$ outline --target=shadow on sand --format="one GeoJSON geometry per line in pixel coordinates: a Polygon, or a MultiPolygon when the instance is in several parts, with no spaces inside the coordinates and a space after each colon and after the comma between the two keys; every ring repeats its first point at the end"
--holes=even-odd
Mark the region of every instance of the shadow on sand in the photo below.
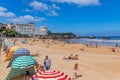
{"type": "Polygon", "coordinates": [[[75,79],[79,80],[77,79],[83,76],[81,75],[77,75],[77,77],[76,78],[72,78],[72,80],[77,80],[75,79]]]}
{"type": "Polygon", "coordinates": [[[82,75],[77,75],[77,78],[82,77],[82,75]]]}

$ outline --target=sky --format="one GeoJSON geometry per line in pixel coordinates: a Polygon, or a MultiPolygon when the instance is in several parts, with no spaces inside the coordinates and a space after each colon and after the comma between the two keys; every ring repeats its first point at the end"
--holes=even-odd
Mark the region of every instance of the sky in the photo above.
{"type": "Polygon", "coordinates": [[[36,27],[43,26],[48,26],[49,30],[50,30],[53,32],[71,32],[76,34],[85,35],[117,35],[117,37],[120,33],[120,0],[0,0],[0,22],[5,23],[11,22],[15,24],[19,23],[23,23],[22,24],[31,22],[35,23],[36,27]]]}

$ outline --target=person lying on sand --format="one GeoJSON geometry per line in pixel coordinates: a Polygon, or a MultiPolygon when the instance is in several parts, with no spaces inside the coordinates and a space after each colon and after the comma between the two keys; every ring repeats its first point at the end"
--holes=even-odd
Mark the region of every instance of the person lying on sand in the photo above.
{"type": "Polygon", "coordinates": [[[76,55],[70,58],[73,60],[78,60],[78,58],[79,60],[78,55],[76,55]]]}
{"type": "Polygon", "coordinates": [[[79,60],[78,55],[74,55],[76,56],[70,56],[67,58],[65,57],[62,59],[67,60],[78,60],[78,58],[79,60]]]}
{"type": "Polygon", "coordinates": [[[41,51],[38,51],[38,52],[34,54],[29,54],[32,56],[39,56],[39,52],[41,51]]]}
{"type": "Polygon", "coordinates": [[[39,56],[39,54],[37,53],[35,54],[29,54],[32,56],[39,56]]]}
{"type": "Polygon", "coordinates": [[[84,48],[80,48],[81,51],[84,51],[84,48]]]}

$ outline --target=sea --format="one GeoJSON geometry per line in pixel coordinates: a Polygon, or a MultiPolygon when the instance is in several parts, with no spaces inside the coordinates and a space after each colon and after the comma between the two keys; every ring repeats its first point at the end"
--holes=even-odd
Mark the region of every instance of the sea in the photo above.
{"type": "Polygon", "coordinates": [[[106,36],[110,39],[102,39],[102,36],[96,36],[96,38],[94,39],[83,38],[77,39],[70,39],[67,41],[74,43],[78,43],[88,45],[86,44],[91,44],[95,46],[97,45],[98,46],[120,46],[120,36],[106,36]]]}

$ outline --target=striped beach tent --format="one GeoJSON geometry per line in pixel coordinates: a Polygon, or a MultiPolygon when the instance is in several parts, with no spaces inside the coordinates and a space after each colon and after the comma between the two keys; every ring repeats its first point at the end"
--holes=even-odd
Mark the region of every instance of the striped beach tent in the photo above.
{"type": "Polygon", "coordinates": [[[30,56],[30,51],[25,48],[20,48],[18,49],[14,52],[14,53],[12,58],[9,63],[7,67],[11,67],[12,62],[18,57],[21,56],[30,56]]]}
{"type": "MultiPolygon", "coordinates": [[[[11,68],[9,73],[6,78],[6,80],[12,80],[12,78],[14,78],[18,77],[22,75],[23,78],[26,73],[25,69],[13,68],[11,68]]],[[[34,66],[30,68],[30,73],[31,75],[35,74],[34,66]]],[[[17,80],[17,79],[16,78],[16,80],[17,80]]]]}
{"type": "Polygon", "coordinates": [[[8,61],[12,58],[15,51],[21,47],[18,46],[13,46],[10,50],[6,57],[5,61],[8,61]]]}
{"type": "Polygon", "coordinates": [[[34,74],[35,72],[34,68],[34,64],[36,64],[37,63],[35,59],[33,58],[35,57],[29,56],[20,56],[16,58],[12,63],[11,69],[8,75],[7,74],[6,80],[11,80],[11,79],[21,75],[25,75],[26,71],[25,70],[26,68],[30,68],[30,74],[34,74]]]}
{"type": "Polygon", "coordinates": [[[55,71],[40,71],[33,75],[29,80],[71,80],[71,78],[63,72],[58,71],[54,70],[55,71]]]}
{"type": "Polygon", "coordinates": [[[15,68],[20,68],[18,69],[26,68],[34,66],[35,63],[36,65],[37,61],[33,58],[35,57],[29,56],[21,56],[17,57],[12,63],[12,66],[10,67],[15,68]]]}

